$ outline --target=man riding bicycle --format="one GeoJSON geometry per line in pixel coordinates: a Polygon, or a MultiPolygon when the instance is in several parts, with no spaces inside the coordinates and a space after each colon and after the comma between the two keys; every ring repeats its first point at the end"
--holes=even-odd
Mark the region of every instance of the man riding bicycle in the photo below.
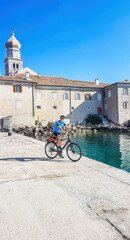
{"type": "Polygon", "coordinates": [[[65,126],[67,130],[73,134],[71,130],[67,127],[65,122],[64,121],[65,117],[66,116],[62,115],[60,116],[60,120],[58,120],[55,124],[53,132],[53,136],[58,138],[58,147],[59,155],[61,158],[65,158],[64,157],[62,153],[62,145],[61,138],[60,134],[63,133],[64,135],[65,131],[64,133],[63,128],[65,126]]]}

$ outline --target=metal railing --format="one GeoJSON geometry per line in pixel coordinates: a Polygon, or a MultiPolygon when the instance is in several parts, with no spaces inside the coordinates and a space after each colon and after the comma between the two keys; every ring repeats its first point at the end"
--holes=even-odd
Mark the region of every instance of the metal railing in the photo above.
{"type": "Polygon", "coordinates": [[[12,135],[12,116],[10,116],[2,118],[1,129],[4,130],[8,131],[10,135],[11,133],[12,135]]]}

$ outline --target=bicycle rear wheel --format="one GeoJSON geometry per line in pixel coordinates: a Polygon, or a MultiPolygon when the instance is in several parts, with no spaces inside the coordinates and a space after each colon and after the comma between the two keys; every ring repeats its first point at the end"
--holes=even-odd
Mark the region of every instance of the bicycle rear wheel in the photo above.
{"type": "Polygon", "coordinates": [[[48,158],[53,159],[57,156],[58,152],[58,148],[55,142],[50,142],[46,144],[45,147],[45,154],[46,154],[48,158]]]}
{"type": "Polygon", "coordinates": [[[74,143],[70,143],[67,147],[66,151],[67,153],[68,158],[72,161],[74,162],[79,161],[82,155],[82,153],[81,149],[78,144],[74,143]]]}

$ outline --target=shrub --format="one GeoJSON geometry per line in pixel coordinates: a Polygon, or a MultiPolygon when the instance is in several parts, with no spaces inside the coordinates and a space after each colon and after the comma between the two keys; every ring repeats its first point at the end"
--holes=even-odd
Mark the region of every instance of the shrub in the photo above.
{"type": "Polygon", "coordinates": [[[130,127],[130,120],[128,120],[124,122],[123,125],[127,127],[130,127]]]}
{"type": "Polygon", "coordinates": [[[102,120],[100,116],[98,115],[100,114],[89,114],[87,118],[86,119],[86,124],[89,123],[91,123],[93,125],[97,125],[103,122],[102,121],[102,120]]]}
{"type": "Polygon", "coordinates": [[[35,125],[42,126],[42,122],[38,121],[40,120],[35,120],[35,125]]]}

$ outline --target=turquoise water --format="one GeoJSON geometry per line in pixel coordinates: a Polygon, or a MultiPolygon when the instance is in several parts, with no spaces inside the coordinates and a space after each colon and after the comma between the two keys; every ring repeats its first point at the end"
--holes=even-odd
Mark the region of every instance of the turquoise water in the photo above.
{"type": "Polygon", "coordinates": [[[91,133],[93,132],[88,132],[85,134],[76,134],[73,138],[74,141],[79,144],[82,150],[83,154],[83,155],[96,160],[107,164],[130,172],[130,134],[123,134],[112,132],[114,133],[103,132],[91,133]]]}

